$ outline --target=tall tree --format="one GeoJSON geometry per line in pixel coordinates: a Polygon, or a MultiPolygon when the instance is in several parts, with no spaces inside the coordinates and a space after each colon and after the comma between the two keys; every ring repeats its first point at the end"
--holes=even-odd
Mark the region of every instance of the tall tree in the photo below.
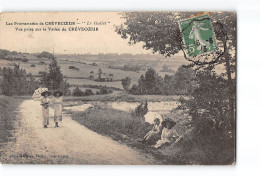
{"type": "Polygon", "coordinates": [[[216,65],[224,65],[226,69],[225,75],[228,80],[229,98],[229,108],[232,119],[234,118],[235,108],[235,77],[236,43],[236,14],[232,12],[226,12],[222,13],[218,12],[211,13],[211,20],[217,40],[218,50],[215,54],[210,54],[203,57],[198,56],[198,57],[192,59],[187,57],[185,45],[182,40],[182,35],[178,24],[180,19],[187,18],[198,13],[196,12],[127,12],[121,14],[125,20],[125,22],[116,28],[116,32],[124,39],[129,39],[129,44],[135,44],[142,41],[144,49],[152,49],[154,53],[155,51],[167,57],[182,52],[184,56],[184,58],[190,61],[190,67],[193,66],[199,69],[203,68],[207,70],[213,70],[216,65]]]}
{"type": "Polygon", "coordinates": [[[123,79],[122,80],[122,84],[123,88],[127,91],[129,90],[129,87],[131,83],[131,78],[127,77],[123,79]]]}
{"type": "Polygon", "coordinates": [[[102,69],[99,68],[98,73],[98,79],[101,80],[102,76],[101,78],[102,73],[102,69]]]}
{"type": "Polygon", "coordinates": [[[41,81],[42,85],[46,87],[51,90],[59,89],[60,90],[66,95],[69,91],[69,84],[64,78],[60,67],[56,59],[53,55],[49,53],[44,55],[48,56],[51,61],[48,68],[48,72],[43,72],[42,75],[41,81]]]}

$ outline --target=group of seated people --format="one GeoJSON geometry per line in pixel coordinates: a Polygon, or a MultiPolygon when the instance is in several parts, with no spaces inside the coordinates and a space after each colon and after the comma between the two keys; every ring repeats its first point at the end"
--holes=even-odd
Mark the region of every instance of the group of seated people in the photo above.
{"type": "Polygon", "coordinates": [[[167,144],[171,143],[173,140],[173,138],[178,138],[179,136],[175,129],[173,128],[176,124],[176,122],[171,119],[166,119],[161,122],[163,123],[160,123],[160,119],[159,118],[155,118],[154,121],[153,128],[146,134],[142,140],[139,140],[139,141],[147,144],[151,144],[156,143],[154,146],[155,148],[159,148],[164,145],[167,144]]]}

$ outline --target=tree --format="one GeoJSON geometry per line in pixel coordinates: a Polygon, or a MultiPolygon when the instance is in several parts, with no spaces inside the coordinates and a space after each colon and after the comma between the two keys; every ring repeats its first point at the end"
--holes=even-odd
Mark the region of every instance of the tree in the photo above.
{"type": "Polygon", "coordinates": [[[195,86],[196,86],[194,81],[195,77],[195,74],[192,68],[188,68],[184,66],[180,66],[177,71],[174,75],[172,79],[170,81],[171,84],[173,84],[175,94],[188,94],[192,92],[195,86]]]}
{"type": "Polygon", "coordinates": [[[229,90],[225,88],[228,86],[228,80],[223,78],[222,76],[218,76],[215,72],[207,71],[199,71],[196,75],[196,81],[198,86],[194,90],[191,94],[192,98],[188,99],[183,98],[180,100],[181,104],[177,109],[183,110],[193,117],[191,125],[193,129],[193,142],[187,141],[189,145],[192,143],[200,146],[210,153],[206,153],[211,161],[215,161],[219,153],[229,150],[230,152],[218,159],[222,160],[226,158],[228,162],[233,162],[234,156],[234,151],[235,145],[234,141],[235,135],[231,132],[234,130],[232,124],[233,120],[230,116],[230,112],[228,108],[228,103],[227,99],[229,92],[229,90]]]}
{"type": "MultiPolygon", "coordinates": [[[[229,128],[226,122],[220,130],[227,137],[227,132],[234,136],[235,130],[235,111],[236,81],[236,77],[235,73],[236,69],[236,14],[232,12],[225,12],[221,13],[217,12],[213,12],[210,14],[213,27],[217,42],[218,50],[214,53],[209,53],[203,56],[197,56],[191,59],[187,56],[186,47],[182,39],[182,32],[179,27],[178,21],[181,19],[187,18],[193,15],[197,15],[197,12],[127,12],[122,14],[125,21],[121,26],[117,26],[116,31],[123,39],[129,39],[129,44],[135,44],[139,42],[143,42],[143,48],[150,49],[167,57],[174,55],[178,53],[182,53],[185,59],[191,63],[185,67],[193,67],[197,73],[198,79],[197,83],[199,87],[193,91],[197,93],[191,93],[189,97],[186,101],[181,101],[184,106],[194,118],[200,117],[199,113],[193,113],[193,110],[200,110],[205,115],[201,117],[213,117],[217,123],[224,115],[230,123],[231,128],[229,128]],[[217,75],[214,73],[216,66],[224,66],[225,70],[222,75],[217,75]],[[218,110],[214,110],[214,108],[211,104],[216,104],[218,110]],[[212,88],[212,84],[216,86],[216,88],[212,88]],[[210,94],[206,94],[207,90],[210,94]],[[207,103],[211,105],[207,106],[206,107],[207,103]]],[[[202,131],[206,134],[211,132],[217,134],[212,130],[215,126],[213,121],[209,122],[207,118],[202,118],[203,121],[200,121],[196,127],[196,131],[202,131]]],[[[210,138],[205,139],[199,141],[206,145],[210,145],[210,138]]],[[[217,138],[218,142],[222,138],[216,134],[213,139],[217,138]]],[[[217,146],[222,146],[217,143],[213,143],[217,146]]],[[[234,145],[234,137],[231,143],[234,145]]],[[[214,156],[215,151],[211,152],[214,156]]]]}
{"type": "Polygon", "coordinates": [[[192,63],[188,66],[196,67],[198,69],[205,68],[203,69],[213,70],[216,65],[225,65],[226,69],[225,76],[226,74],[229,84],[228,83],[229,94],[229,108],[232,118],[234,118],[235,108],[235,99],[234,101],[235,93],[234,85],[235,75],[233,74],[235,71],[235,67],[236,53],[235,49],[236,45],[236,14],[232,12],[226,12],[222,13],[216,12],[211,12],[211,19],[218,44],[219,49],[216,54],[203,57],[198,57],[194,59],[191,59],[187,57],[180,29],[178,23],[180,19],[189,17],[196,14],[196,12],[126,12],[121,14],[125,20],[125,22],[116,28],[116,32],[124,39],[129,39],[129,44],[135,44],[138,42],[143,42],[143,46],[146,50],[151,49],[155,52],[157,52],[167,57],[178,53],[182,52],[185,58],[192,63]]]}
{"type": "Polygon", "coordinates": [[[8,68],[4,67],[2,73],[3,71],[3,80],[1,83],[2,94],[9,96],[16,95],[32,95],[35,89],[37,89],[39,86],[39,82],[35,80],[32,74],[27,74],[25,70],[20,68],[20,66],[15,64],[14,63],[14,68],[8,68]]]}
{"type": "Polygon", "coordinates": [[[77,86],[72,92],[72,95],[75,96],[83,96],[84,94],[81,89],[77,86]]]}
{"type": "Polygon", "coordinates": [[[48,72],[44,72],[42,75],[41,81],[42,85],[46,87],[50,90],[61,89],[65,95],[68,93],[69,89],[69,83],[66,82],[68,81],[64,79],[63,76],[61,69],[55,57],[49,56],[51,59],[52,57],[50,65],[49,63],[49,68],[48,72]]]}
{"type": "Polygon", "coordinates": [[[127,77],[123,79],[122,80],[122,84],[123,88],[127,91],[129,91],[129,89],[131,82],[131,78],[127,77]]]}
{"type": "Polygon", "coordinates": [[[91,90],[93,89],[86,89],[84,93],[84,95],[89,96],[90,95],[94,95],[93,91],[91,90]]]}
{"type": "Polygon", "coordinates": [[[102,69],[99,68],[98,73],[98,79],[101,80],[102,76],[101,78],[102,73],[102,69]]]}
{"type": "Polygon", "coordinates": [[[148,111],[148,102],[147,101],[144,103],[142,103],[136,107],[134,111],[132,113],[133,117],[134,116],[144,117],[144,116],[148,111]]]}

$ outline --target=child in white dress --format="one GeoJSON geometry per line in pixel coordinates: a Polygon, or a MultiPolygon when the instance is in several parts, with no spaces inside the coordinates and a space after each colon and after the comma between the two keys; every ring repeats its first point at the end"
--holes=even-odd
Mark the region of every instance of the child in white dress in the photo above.
{"type": "Polygon", "coordinates": [[[173,128],[176,124],[177,123],[170,119],[169,119],[162,121],[162,125],[164,128],[162,131],[161,139],[158,141],[154,147],[157,148],[161,147],[163,145],[171,142],[173,137],[177,137],[179,136],[175,129],[173,128]]]}
{"type": "Polygon", "coordinates": [[[62,120],[62,108],[63,108],[62,104],[63,102],[62,97],[63,93],[60,91],[55,91],[54,94],[53,104],[54,110],[54,117],[55,127],[59,127],[58,122],[61,122],[62,120]]]}
{"type": "Polygon", "coordinates": [[[47,128],[47,125],[49,125],[49,111],[50,99],[47,97],[51,95],[51,92],[47,91],[45,91],[41,93],[41,97],[42,95],[43,97],[41,101],[42,108],[43,124],[44,128],[47,128]]]}
{"type": "Polygon", "coordinates": [[[147,133],[142,140],[138,140],[141,142],[151,144],[155,142],[159,139],[160,139],[161,131],[162,133],[162,126],[160,124],[160,120],[159,118],[155,118],[154,121],[154,122],[152,130],[147,133]]]}

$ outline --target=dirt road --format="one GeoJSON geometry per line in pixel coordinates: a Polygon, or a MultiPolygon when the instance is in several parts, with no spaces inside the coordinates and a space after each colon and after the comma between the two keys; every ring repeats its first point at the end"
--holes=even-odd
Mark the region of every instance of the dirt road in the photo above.
{"type": "Polygon", "coordinates": [[[39,103],[32,100],[25,100],[20,106],[20,122],[21,122],[19,130],[15,133],[16,142],[9,143],[4,149],[3,155],[1,158],[2,163],[24,163],[41,164],[45,163],[50,164],[52,163],[57,164],[156,164],[155,160],[136,151],[107,137],[98,134],[90,130],[74,121],[68,116],[64,116],[63,121],[59,128],[54,128],[54,124],[53,119],[50,119],[50,124],[49,128],[45,129],[42,126],[42,122],[41,107],[39,103]]]}

